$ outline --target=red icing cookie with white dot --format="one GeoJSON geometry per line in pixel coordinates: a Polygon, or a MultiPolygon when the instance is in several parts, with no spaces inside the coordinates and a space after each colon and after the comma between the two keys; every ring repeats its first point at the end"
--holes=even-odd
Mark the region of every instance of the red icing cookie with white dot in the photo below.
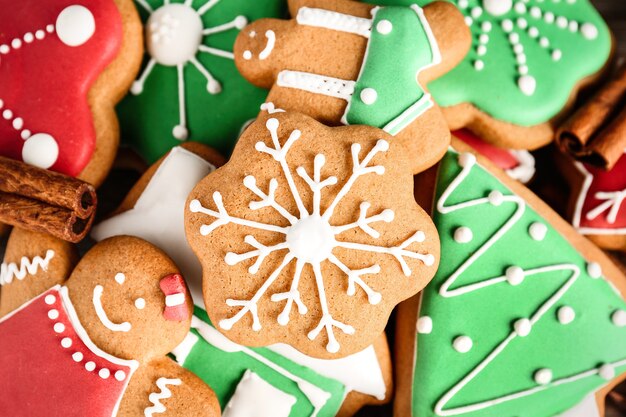
{"type": "Polygon", "coordinates": [[[100,242],[86,254],[66,280],[71,268],[67,261],[71,246],[48,239],[37,240],[32,234],[15,228],[6,255],[16,262],[2,264],[2,305],[20,297],[29,301],[0,318],[0,348],[4,354],[0,356],[0,391],[0,409],[3,415],[47,415],[51,409],[56,415],[79,416],[151,416],[156,415],[219,416],[219,404],[212,390],[194,375],[181,367],[165,355],[182,341],[190,329],[192,302],[185,283],[176,266],[163,252],[147,242],[134,237],[117,237],[100,242]],[[17,257],[17,252],[27,240],[31,243],[28,250],[42,255],[17,257]],[[41,292],[42,284],[49,287],[41,292]]]}
{"type": "Polygon", "coordinates": [[[102,182],[115,156],[119,135],[114,106],[130,86],[141,62],[142,44],[141,25],[131,0],[50,0],[43,3],[30,0],[18,2],[0,0],[0,8],[5,11],[0,18],[0,134],[0,154],[40,167],[80,178],[97,185],[102,182]]]}

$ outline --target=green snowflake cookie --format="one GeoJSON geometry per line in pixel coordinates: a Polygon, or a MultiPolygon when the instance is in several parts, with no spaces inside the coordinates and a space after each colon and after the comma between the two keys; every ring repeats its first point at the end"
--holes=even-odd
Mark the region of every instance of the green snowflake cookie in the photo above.
{"type": "Polygon", "coordinates": [[[144,65],[129,94],[118,107],[122,138],[151,163],[184,140],[200,141],[225,153],[230,152],[244,124],[256,116],[268,92],[251,85],[240,76],[233,62],[232,48],[237,34],[248,22],[263,17],[277,17],[283,13],[285,0],[252,1],[248,0],[135,0],[145,27],[146,56],[144,65]]]}
{"type": "MultiPolygon", "coordinates": [[[[465,16],[466,24],[470,27],[473,37],[473,46],[463,62],[447,74],[429,84],[429,89],[439,104],[445,107],[469,103],[496,119],[522,126],[531,126],[548,122],[560,112],[581,81],[601,70],[611,55],[612,41],[608,27],[588,0],[450,0],[465,16]]],[[[377,4],[408,5],[416,0],[367,0],[377,4]]],[[[421,5],[428,4],[434,0],[417,0],[421,5]]]]}
{"type": "MultiPolygon", "coordinates": [[[[414,377],[412,410],[414,416],[521,417],[551,417],[590,402],[595,409],[594,393],[626,370],[626,303],[610,282],[603,278],[600,265],[586,259],[536,211],[477,163],[474,155],[450,151],[443,159],[439,173],[434,219],[441,236],[443,260],[436,276],[424,291],[417,326],[417,359],[414,377]]],[[[577,408],[579,416],[591,416],[577,408]]]]}

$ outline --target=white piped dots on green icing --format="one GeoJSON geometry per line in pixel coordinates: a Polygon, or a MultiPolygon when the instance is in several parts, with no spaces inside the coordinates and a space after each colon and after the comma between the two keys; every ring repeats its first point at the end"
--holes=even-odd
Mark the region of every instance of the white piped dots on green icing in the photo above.
{"type": "Polygon", "coordinates": [[[458,243],[466,243],[470,242],[473,238],[473,234],[472,230],[468,227],[464,226],[461,226],[456,229],[454,233],[454,240],[458,243]]]}
{"type": "Polygon", "coordinates": [[[417,322],[417,326],[416,326],[418,334],[429,334],[432,332],[433,328],[433,322],[431,317],[427,316],[423,316],[419,318],[417,322]]]}
{"type": "Polygon", "coordinates": [[[381,34],[386,35],[392,32],[393,28],[393,27],[392,23],[388,20],[384,19],[384,20],[379,21],[376,26],[376,30],[381,34]]]}
{"type": "Polygon", "coordinates": [[[595,262],[589,262],[587,265],[587,272],[590,277],[596,279],[601,277],[602,275],[602,270],[601,265],[595,262]]]}
{"type": "Polygon", "coordinates": [[[614,366],[613,366],[609,364],[605,364],[599,367],[598,370],[598,375],[602,378],[608,381],[609,380],[614,379],[616,374],[614,366]]]}
{"type": "Polygon", "coordinates": [[[544,224],[539,222],[535,222],[530,225],[529,230],[529,234],[532,239],[536,241],[542,241],[545,237],[547,233],[547,226],[544,224]]]}
{"type": "Polygon", "coordinates": [[[622,310],[615,310],[611,316],[611,320],[614,325],[618,327],[625,327],[626,325],[626,311],[622,310]]]}
{"type": "Polygon", "coordinates": [[[521,337],[524,337],[528,335],[532,329],[532,325],[529,319],[525,318],[522,318],[515,321],[514,325],[514,329],[516,334],[521,337]]]}
{"type": "Polygon", "coordinates": [[[543,368],[538,370],[537,370],[534,375],[534,379],[537,384],[542,385],[546,385],[552,382],[553,374],[551,370],[547,368],[543,368]]]}
{"type": "Polygon", "coordinates": [[[573,308],[569,306],[561,306],[557,311],[557,316],[558,320],[561,324],[566,325],[574,321],[576,314],[573,308]]]}
{"type": "Polygon", "coordinates": [[[522,283],[524,279],[524,273],[523,269],[517,266],[509,266],[506,270],[505,276],[510,285],[516,286],[522,283]]]}
{"type": "Polygon", "coordinates": [[[378,95],[377,91],[373,88],[366,88],[361,91],[360,96],[361,99],[363,103],[367,105],[371,105],[375,103],[378,97],[378,95]]]}

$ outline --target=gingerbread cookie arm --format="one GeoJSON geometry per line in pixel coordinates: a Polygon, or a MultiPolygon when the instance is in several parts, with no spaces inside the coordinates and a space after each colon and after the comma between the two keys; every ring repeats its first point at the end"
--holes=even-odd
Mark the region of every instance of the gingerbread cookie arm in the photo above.
{"type": "Polygon", "coordinates": [[[165,357],[150,362],[138,370],[131,380],[120,406],[119,416],[143,416],[147,417],[158,416],[189,416],[218,417],[220,413],[219,403],[213,391],[193,373],[181,367],[169,358],[165,357]]]}
{"type": "Polygon", "coordinates": [[[55,285],[63,283],[69,275],[78,259],[78,255],[74,245],[46,234],[29,231],[17,228],[13,228],[8,242],[4,260],[0,267],[0,318],[55,285]]]}

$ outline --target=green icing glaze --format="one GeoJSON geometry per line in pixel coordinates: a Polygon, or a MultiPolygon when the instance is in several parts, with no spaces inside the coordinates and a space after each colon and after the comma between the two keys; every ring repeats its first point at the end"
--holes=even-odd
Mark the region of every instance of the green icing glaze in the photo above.
{"type": "MultiPolygon", "coordinates": [[[[186,126],[188,139],[204,143],[226,154],[230,153],[244,124],[249,120],[255,118],[267,94],[266,90],[251,85],[239,74],[232,59],[207,52],[198,51],[194,56],[200,64],[221,86],[221,92],[210,94],[207,79],[190,60],[183,64],[186,126]]],[[[138,94],[129,93],[117,108],[121,127],[122,140],[136,150],[151,164],[173,147],[182,142],[174,136],[174,128],[180,123],[177,67],[156,63],[146,78],[142,92],[138,94]]],[[[261,1],[239,0],[219,0],[200,17],[204,29],[212,28],[229,23],[233,24],[218,33],[204,34],[201,44],[231,54],[234,42],[240,29],[234,25],[236,17],[243,16],[248,22],[264,17],[279,17],[285,12],[284,0],[265,0],[261,1]]],[[[157,12],[163,4],[163,0],[135,0],[144,24],[152,15],[146,10],[145,5],[157,12]]],[[[210,2],[206,0],[193,0],[191,6],[195,11],[210,2]]],[[[147,52],[141,72],[145,72],[151,56],[147,52]]],[[[190,25],[186,22],[178,23],[178,28],[190,25]]],[[[183,3],[182,0],[172,0],[172,3],[183,3]]],[[[241,18],[238,23],[246,23],[241,18]]]]}
{"type": "MultiPolygon", "coordinates": [[[[420,316],[432,318],[432,333],[419,333],[413,396],[413,416],[454,415],[492,417],[551,417],[572,407],[608,382],[595,372],[604,364],[613,364],[616,375],[626,371],[626,328],[613,324],[613,312],[626,309],[626,303],[605,279],[591,277],[584,257],[531,207],[515,201],[512,192],[482,167],[468,162],[469,172],[465,178],[458,154],[451,151],[442,160],[437,187],[437,202],[448,187],[451,191],[443,203],[448,212],[436,208],[434,219],[440,234],[442,259],[437,275],[424,291],[420,316]],[[467,407],[540,387],[535,380],[536,370],[549,368],[553,375],[552,382],[575,376],[575,381],[557,386],[549,384],[522,397],[470,411],[467,407]],[[518,266],[525,271],[523,282],[513,285],[503,277],[510,266],[518,266]],[[513,333],[513,325],[519,318],[528,318],[534,323],[529,334],[522,336],[513,333]],[[474,346],[465,354],[454,349],[453,342],[459,336],[469,336],[474,346]],[[568,324],[561,324],[556,313],[565,305],[575,310],[575,319],[568,324]],[[502,229],[506,232],[463,270],[463,265],[502,229]],[[472,239],[465,243],[456,242],[454,236],[460,226],[471,228],[472,239]],[[534,223],[546,225],[544,238],[536,241],[529,231],[534,223]],[[483,367],[445,402],[441,399],[471,373],[483,367]],[[495,189],[504,196],[500,205],[491,204],[487,198],[495,189]],[[532,275],[535,269],[559,265],[567,266],[532,275]],[[477,202],[454,210],[449,207],[469,201],[477,202]],[[493,283],[480,288],[466,286],[486,281],[493,283]],[[461,271],[454,282],[447,281],[457,271],[461,271]],[[578,380],[576,376],[587,371],[591,374],[578,380]],[[455,187],[450,184],[458,177],[462,180],[455,187]],[[581,271],[575,281],[573,271],[581,271]],[[435,412],[437,404],[444,412],[435,412]]],[[[499,203],[497,195],[492,201],[499,203]]]]}
{"type": "Polygon", "coordinates": [[[349,124],[366,124],[382,128],[395,135],[433,105],[430,95],[426,95],[423,88],[418,83],[417,76],[422,70],[440,61],[440,56],[434,38],[420,8],[396,7],[385,7],[377,10],[373,20],[371,36],[363,66],[354,90],[354,94],[347,111],[346,119],[349,124]],[[373,94],[374,102],[368,101],[367,93],[373,94]]]}
{"type": "MultiPolygon", "coordinates": [[[[296,398],[297,401],[291,410],[290,417],[307,417],[312,415],[314,408],[296,382],[264,364],[253,357],[243,352],[235,352],[227,353],[213,346],[203,339],[195,329],[191,331],[199,337],[197,341],[184,362],[183,366],[193,372],[206,382],[215,392],[223,409],[230,399],[246,370],[250,369],[276,388],[296,398]]],[[[342,404],[346,393],[345,386],[338,381],[320,375],[311,369],[300,365],[268,349],[262,348],[249,348],[253,351],[290,373],[308,382],[324,391],[331,396],[319,412],[318,417],[334,417],[342,404]]],[[[207,323],[211,323],[205,311],[196,307],[194,315],[207,323]]]]}
{"type": "MultiPolygon", "coordinates": [[[[566,104],[572,91],[581,80],[599,71],[605,64],[610,55],[612,42],[608,27],[597,12],[587,0],[560,1],[548,0],[450,0],[464,14],[472,32],[472,47],[464,60],[452,71],[429,84],[429,89],[438,103],[443,106],[451,106],[466,102],[472,104],[496,119],[523,126],[537,125],[548,121],[557,115],[566,104]]],[[[409,5],[416,0],[366,0],[371,3],[389,5],[409,5]]],[[[417,0],[422,5],[429,3],[433,0],[417,0]]]]}

